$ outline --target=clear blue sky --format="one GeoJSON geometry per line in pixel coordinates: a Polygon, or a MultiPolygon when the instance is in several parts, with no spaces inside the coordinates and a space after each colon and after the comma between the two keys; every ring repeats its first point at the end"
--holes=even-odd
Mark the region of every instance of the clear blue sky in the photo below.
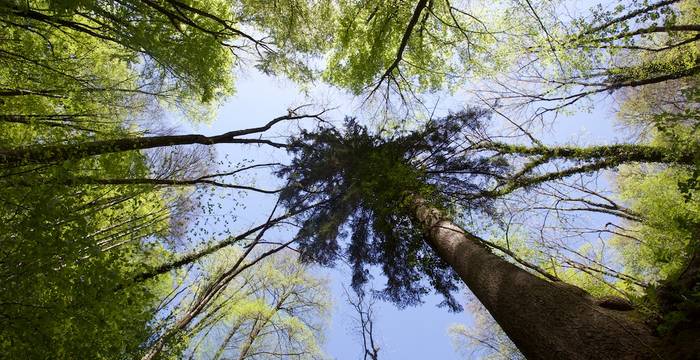
{"type": "MultiPolygon", "coordinates": [[[[287,81],[265,76],[255,71],[237,77],[237,94],[223,105],[215,123],[197,126],[194,131],[206,134],[215,134],[237,129],[259,126],[277,116],[285,114],[289,108],[308,103],[338,108],[327,115],[327,120],[341,121],[344,115],[353,115],[359,111],[357,100],[338,91],[322,86],[312,89],[310,97],[304,94],[293,84],[287,81]]],[[[472,320],[468,313],[450,313],[445,309],[436,306],[441,300],[438,296],[427,297],[425,305],[400,310],[390,303],[377,302],[378,339],[382,347],[382,360],[403,359],[460,359],[459,355],[453,350],[447,331],[450,325],[456,323],[470,324],[472,320]]],[[[350,282],[349,272],[342,267],[335,269],[318,269],[319,273],[329,277],[335,305],[326,338],[325,351],[334,359],[362,359],[360,340],[350,328],[352,311],[344,302],[342,287],[350,282]]],[[[546,143],[576,142],[581,143],[602,143],[614,141],[611,123],[610,101],[603,101],[598,111],[591,114],[584,113],[557,121],[557,126],[539,134],[546,143]]],[[[225,206],[222,212],[235,211],[236,221],[231,225],[233,233],[264,221],[273,205],[274,197],[270,195],[250,194],[242,199],[235,191],[226,194],[247,205],[244,209],[225,206]]],[[[220,159],[225,157],[234,162],[245,159],[263,162],[285,160],[285,152],[267,147],[242,147],[238,145],[218,145],[217,152],[220,159]]],[[[280,124],[271,133],[281,136],[297,130],[299,126],[307,126],[313,124],[309,121],[299,124],[280,124]]],[[[274,188],[279,180],[264,174],[256,178],[247,178],[260,187],[274,188]]],[[[440,103],[440,107],[444,112],[450,108],[456,111],[461,102],[454,98],[440,103]]],[[[292,233],[277,233],[277,238],[290,237],[292,233]]],[[[189,127],[183,126],[182,131],[189,127]]]]}
{"type": "MultiPolygon", "coordinates": [[[[328,115],[330,121],[342,121],[344,115],[351,115],[358,110],[351,97],[342,94],[326,87],[321,87],[312,91],[312,101],[308,98],[292,83],[262,75],[256,72],[252,72],[238,77],[236,95],[223,105],[215,122],[209,125],[201,125],[193,130],[207,134],[215,134],[237,129],[259,126],[277,116],[285,114],[287,109],[311,102],[337,108],[328,115]]],[[[399,310],[391,303],[377,302],[378,337],[382,348],[382,359],[458,359],[446,331],[451,324],[470,322],[469,314],[463,312],[455,314],[435,305],[441,301],[439,297],[429,297],[423,306],[399,310]]],[[[317,269],[318,273],[329,277],[334,306],[326,338],[325,352],[333,358],[341,360],[350,359],[361,359],[361,349],[360,340],[350,327],[352,311],[344,302],[342,286],[349,284],[350,278],[348,270],[341,267],[336,269],[317,269]]],[[[238,230],[263,221],[273,205],[274,197],[269,195],[249,194],[239,201],[246,204],[246,209],[236,212],[237,220],[233,226],[238,230]]],[[[217,145],[217,152],[220,158],[227,156],[229,160],[252,159],[263,162],[285,159],[285,152],[265,147],[242,147],[238,145],[217,145]]],[[[277,180],[268,176],[261,176],[255,179],[255,184],[261,187],[274,188],[277,180]]],[[[281,124],[270,133],[282,135],[297,129],[296,125],[281,124]]],[[[274,235],[278,237],[292,236],[292,233],[274,235]]],[[[310,121],[299,125],[312,125],[310,121]]]]}

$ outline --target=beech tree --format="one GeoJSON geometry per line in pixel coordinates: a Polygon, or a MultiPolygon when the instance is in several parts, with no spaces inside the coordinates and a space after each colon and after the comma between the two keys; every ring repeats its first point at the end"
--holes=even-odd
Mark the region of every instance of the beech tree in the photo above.
{"type": "MultiPolygon", "coordinates": [[[[316,31],[330,22],[316,23],[310,19],[329,10],[324,3],[247,1],[243,2],[137,1],[8,1],[0,1],[0,152],[13,154],[0,167],[0,247],[2,251],[0,262],[0,316],[5,324],[0,331],[0,351],[5,357],[56,358],[137,358],[157,328],[154,324],[162,298],[167,296],[172,274],[160,266],[176,261],[173,250],[192,226],[204,234],[209,228],[194,225],[212,204],[200,203],[203,186],[230,185],[229,189],[242,190],[226,171],[214,172],[212,154],[190,146],[168,147],[176,143],[162,127],[162,111],[169,111],[196,122],[210,119],[220,101],[234,92],[233,69],[245,60],[253,61],[270,74],[283,72],[304,82],[312,75],[303,59],[318,50],[322,43],[316,31]],[[163,270],[145,278],[140,275],[153,268],[163,270]],[[288,13],[282,21],[271,8],[288,13]]],[[[189,136],[178,144],[212,143],[203,136],[189,136]]],[[[260,143],[266,140],[236,138],[235,142],[260,143]]],[[[241,132],[224,136],[228,142],[241,132]]]]}
{"type": "Polygon", "coordinates": [[[299,115],[290,110],[288,115],[277,117],[263,126],[255,128],[231,131],[220,135],[212,136],[206,136],[197,134],[156,136],[148,137],[131,137],[119,139],[102,140],[65,145],[38,145],[12,149],[0,150],[0,166],[19,166],[28,164],[59,163],[68,160],[78,160],[85,157],[111,153],[180,145],[190,145],[194,144],[211,145],[223,143],[252,144],[262,144],[277,147],[284,147],[286,145],[263,139],[241,138],[241,136],[261,133],[269,129],[277,123],[288,120],[298,120],[308,118],[318,118],[319,115],[299,115]]]}
{"type": "MultiPolygon", "coordinates": [[[[66,42],[74,34],[80,39],[86,38],[108,44],[112,53],[129,62],[144,61],[145,68],[141,75],[142,91],[158,93],[169,88],[191,94],[205,103],[233,91],[233,79],[230,68],[249,53],[260,61],[261,68],[270,72],[284,72],[293,77],[308,79],[310,72],[301,58],[322,49],[324,37],[323,26],[332,22],[315,22],[314,17],[328,19],[330,14],[329,2],[281,2],[271,5],[263,1],[245,1],[235,2],[213,1],[206,6],[190,1],[104,1],[4,1],[0,7],[0,18],[4,28],[16,36],[31,37],[51,43],[51,37],[57,36],[66,42]],[[284,14],[285,21],[273,16],[275,12],[284,14]],[[162,34],[154,38],[153,33],[162,34]]],[[[18,88],[13,90],[18,95],[45,94],[54,93],[52,88],[18,88]]],[[[77,41],[73,46],[80,49],[85,45],[77,41]]],[[[36,55],[39,59],[46,54],[42,51],[36,55]]],[[[55,61],[49,53],[47,60],[55,61]]],[[[7,90],[4,95],[13,95],[7,90]]]]}
{"type": "Polygon", "coordinates": [[[247,251],[238,246],[223,250],[201,261],[203,273],[192,279],[185,279],[183,287],[192,289],[170,309],[164,330],[142,358],[147,359],[162,358],[165,354],[202,359],[215,359],[230,358],[245,359],[293,357],[303,359],[319,359],[323,357],[320,345],[326,315],[330,308],[325,279],[313,276],[307,266],[299,263],[295,255],[287,249],[272,256],[253,257],[257,264],[230,276],[232,270],[238,270],[247,251]],[[212,289],[219,289],[219,295],[209,296],[212,289]]]}
{"type": "Polygon", "coordinates": [[[576,1],[525,0],[473,1],[467,3],[428,0],[411,2],[385,1],[376,4],[365,1],[340,1],[338,9],[338,24],[333,32],[334,38],[324,76],[327,81],[364,96],[380,92],[384,101],[380,105],[389,105],[393,97],[400,99],[403,104],[431,99],[427,94],[436,91],[466,91],[491,104],[525,107],[532,106],[534,114],[520,121],[526,122],[548,113],[566,109],[583,100],[625,89],[690,77],[698,75],[698,7],[695,1],[665,0],[652,2],[616,1],[594,4],[585,9],[576,1]],[[475,80],[485,80],[474,85],[475,80]]]}

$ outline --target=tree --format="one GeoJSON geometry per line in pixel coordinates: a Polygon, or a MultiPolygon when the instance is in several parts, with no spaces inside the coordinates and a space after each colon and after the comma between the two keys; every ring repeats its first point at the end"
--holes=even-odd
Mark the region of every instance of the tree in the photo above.
{"type": "MultiPolygon", "coordinates": [[[[151,324],[159,299],[165,292],[167,276],[135,286],[115,294],[113,289],[136,273],[144,266],[150,266],[159,258],[169,258],[162,242],[147,242],[142,240],[166,237],[173,214],[172,198],[148,186],[130,187],[61,186],[54,179],[65,177],[64,171],[85,171],[73,163],[50,171],[24,173],[21,178],[33,184],[30,190],[9,186],[17,176],[3,172],[0,196],[0,216],[2,220],[0,242],[3,252],[0,268],[1,287],[0,296],[0,316],[5,319],[0,335],[0,352],[9,357],[23,356],[40,358],[52,353],[57,358],[118,358],[138,356],[141,344],[150,336],[151,324]],[[86,337],[94,340],[85,343],[86,337]]],[[[104,158],[89,163],[104,174],[145,174],[144,157],[128,153],[104,158]]]]}
{"type": "Polygon", "coordinates": [[[340,1],[338,9],[339,16],[324,77],[328,81],[358,94],[376,94],[384,85],[383,104],[389,105],[393,96],[397,97],[405,104],[413,100],[423,101],[430,99],[421,95],[439,90],[469,91],[490,104],[513,105],[520,107],[533,106],[534,114],[523,121],[530,121],[549,112],[562,110],[584,99],[610,92],[694,76],[699,73],[697,43],[700,38],[700,26],[697,22],[698,7],[694,1],[668,0],[652,2],[604,2],[582,12],[580,3],[543,0],[519,0],[481,1],[465,3],[426,0],[413,2],[385,1],[370,4],[365,1],[340,1]],[[473,85],[475,79],[484,80],[483,85],[473,85]]]}
{"type": "Polygon", "coordinates": [[[470,312],[474,318],[474,324],[470,326],[466,326],[462,324],[455,324],[449,328],[449,333],[455,348],[459,353],[468,358],[511,360],[525,359],[515,346],[505,334],[484,307],[475,299],[470,299],[468,305],[470,312]]]}
{"type": "MultiPolygon", "coordinates": [[[[509,57],[512,68],[504,73],[495,75],[496,83],[484,90],[492,94],[491,100],[499,99],[512,105],[526,105],[535,108],[531,120],[550,112],[558,112],[584,100],[608,93],[695,76],[699,73],[697,43],[700,39],[697,21],[698,8],[696,2],[676,0],[649,2],[618,2],[602,3],[579,15],[570,15],[568,5],[557,2],[528,0],[524,2],[515,1],[513,10],[505,12],[510,21],[517,23],[524,31],[515,36],[503,36],[500,46],[513,55],[509,57]]],[[[491,28],[496,33],[498,28],[491,28]]],[[[571,3],[573,9],[577,4],[571,3]]]]}
{"type": "MultiPolygon", "coordinates": [[[[145,71],[141,73],[146,92],[153,88],[157,92],[172,88],[200,99],[206,103],[232,91],[234,82],[229,69],[248,53],[257,56],[264,70],[284,72],[296,78],[308,79],[309,70],[300,59],[323,48],[324,32],[320,31],[327,22],[314,22],[313,17],[329,19],[330,5],[323,1],[309,3],[296,1],[282,2],[272,6],[259,1],[243,1],[231,3],[216,1],[204,7],[195,2],[174,0],[164,1],[126,1],[113,2],[103,1],[33,1],[29,2],[9,1],[3,2],[0,13],[3,26],[21,36],[35,36],[40,39],[46,34],[68,37],[74,34],[81,38],[91,38],[110,45],[113,53],[134,64],[141,61],[145,71]],[[285,22],[271,15],[277,11],[285,14],[285,22]],[[250,34],[255,31],[260,32],[260,38],[250,34]],[[153,33],[162,34],[154,38],[153,33]]],[[[50,44],[50,38],[43,37],[50,44]]],[[[79,48],[84,44],[76,43],[79,48]]]]}
{"type": "Polygon", "coordinates": [[[381,347],[378,343],[376,325],[376,312],[375,308],[376,298],[367,298],[365,293],[356,291],[351,294],[348,290],[344,288],[346,302],[353,308],[353,325],[352,330],[360,335],[362,342],[362,355],[364,360],[379,360],[381,347]]]}
{"type": "MultiPolygon", "coordinates": [[[[357,289],[371,276],[368,267],[381,266],[389,282],[381,295],[402,305],[416,304],[432,287],[445,296],[445,306],[459,308],[452,295],[461,279],[470,286],[527,355],[543,357],[551,351],[615,354],[620,343],[646,356],[640,337],[654,349],[665,349],[631,314],[628,303],[596,299],[560,281],[574,282],[598,297],[606,285],[658,319],[660,335],[685,339],[698,321],[697,285],[700,272],[696,194],[699,187],[697,126],[698,6],[695,1],[667,0],[595,8],[580,18],[566,18],[559,2],[528,0],[489,1],[483,8],[446,1],[227,1],[153,0],[21,1],[0,1],[0,234],[0,314],[8,323],[0,332],[0,352],[16,357],[54,353],[57,358],[150,358],[181,355],[189,335],[197,338],[188,355],[255,357],[269,351],[278,356],[301,354],[317,357],[314,327],[289,314],[286,282],[268,287],[253,300],[231,290],[231,285],[249,286],[258,263],[299,241],[302,258],[327,264],[346,256],[353,265],[353,286],[357,289]],[[642,117],[650,143],[582,147],[542,145],[519,122],[512,122],[533,144],[499,143],[483,135],[485,111],[473,109],[430,122],[422,130],[379,137],[350,120],[344,132],[329,128],[304,133],[289,144],[244,136],[262,133],[279,121],[312,117],[291,112],[259,128],[232,131],[218,136],[177,135],[158,129],[160,112],[176,110],[196,122],[211,117],[219,101],[234,92],[233,68],[251,60],[267,74],[284,74],[304,85],[317,76],[315,55],[328,59],[323,78],[355,93],[376,93],[386,84],[386,101],[396,94],[405,102],[425,91],[455,89],[471,76],[494,80],[496,98],[511,105],[548,103],[534,115],[561,109],[592,95],[679,84],[678,91],[650,92],[664,101],[641,101],[652,116],[642,117]],[[546,253],[548,244],[523,248],[506,235],[504,241],[477,237],[477,225],[489,222],[500,228],[506,220],[502,198],[553,197],[556,205],[533,204],[532,209],[585,211],[614,216],[620,221],[595,231],[612,233],[625,267],[611,265],[587,246],[563,245],[575,258],[546,253]],[[197,236],[210,230],[197,224],[190,197],[200,197],[210,187],[279,194],[288,211],[246,231],[177,256],[181,243],[175,233],[192,219],[197,236]],[[221,179],[238,172],[213,169],[211,154],[200,149],[218,143],[263,144],[289,149],[296,159],[278,173],[291,181],[282,189],[262,189],[221,179]],[[199,287],[169,289],[169,274],[242,244],[242,255],[211,274],[199,287]],[[565,181],[621,166],[622,201],[565,181]],[[254,253],[270,228],[297,217],[303,221],[299,235],[254,253]],[[276,344],[266,335],[273,327],[290,341],[276,344]],[[542,312],[552,313],[553,328],[543,325],[542,312]],[[188,299],[167,318],[173,300],[188,299]],[[79,340],[98,337],[96,328],[105,331],[92,345],[79,340]],[[202,346],[215,340],[216,351],[207,353],[202,346]],[[223,330],[226,337],[214,339],[209,334],[223,330]]],[[[187,272],[184,282],[192,286],[202,268],[187,272]]],[[[364,354],[377,358],[378,348],[371,345],[364,354]]]]}
{"type": "MultiPolygon", "coordinates": [[[[213,155],[189,145],[163,151],[166,145],[227,142],[275,144],[266,140],[232,138],[258,132],[234,132],[214,139],[201,136],[169,137],[161,122],[162,111],[184,114],[191,122],[209,119],[218,102],[234,92],[234,67],[251,59],[267,73],[283,73],[303,83],[314,76],[306,61],[325,44],[324,26],[333,24],[329,2],[216,1],[205,4],[189,1],[0,1],[0,140],[3,154],[10,154],[0,166],[0,247],[1,309],[0,352],[9,357],[104,358],[140,358],[152,335],[161,331],[155,324],[161,298],[166,297],[170,274],[181,257],[174,258],[174,250],[182,245],[177,233],[195,225],[200,211],[198,202],[204,186],[223,186],[230,189],[252,190],[257,188],[217,180],[232,175],[236,172],[213,172],[213,155]]],[[[226,245],[193,255],[196,260],[226,245]]]]}
{"type": "MultiPolygon", "coordinates": [[[[688,168],[697,163],[698,151],[695,143],[674,142],[667,146],[653,146],[633,144],[621,144],[585,147],[548,147],[540,145],[533,147],[491,142],[487,142],[474,147],[478,150],[484,149],[493,151],[498,154],[525,158],[526,160],[517,171],[497,179],[497,184],[494,188],[470,197],[488,197],[493,198],[507,195],[517,190],[526,189],[545,183],[566,178],[579,174],[593,173],[602,170],[615,168],[623,164],[632,163],[654,163],[665,164],[688,168]],[[538,173],[537,168],[546,169],[544,173],[538,173]],[[557,164],[557,160],[564,160],[564,165],[557,164]],[[554,170],[549,170],[553,165],[557,165],[554,170]]],[[[616,204],[602,207],[614,211],[621,210],[616,204]]],[[[634,218],[635,214],[627,216],[634,218]]]]}
{"type": "MultiPolygon", "coordinates": [[[[445,297],[445,304],[456,310],[458,305],[450,293],[457,288],[454,280],[461,279],[489,311],[525,356],[536,358],[564,357],[569,358],[610,357],[627,357],[649,358],[659,355],[658,341],[647,327],[624,312],[607,308],[579,288],[560,282],[551,282],[534,275],[493,254],[479,237],[455,225],[446,211],[454,208],[446,194],[465,194],[479,192],[489,182],[482,177],[502,175],[507,166],[501,159],[489,157],[455,157],[455,147],[465,143],[459,129],[479,129],[483,114],[473,109],[438,120],[425,131],[383,140],[349,119],[344,133],[331,129],[321,129],[314,133],[305,133],[292,144],[295,157],[290,166],[280,172],[295,184],[282,193],[282,201],[292,209],[310,200],[329,200],[328,204],[309,211],[297,237],[303,258],[329,265],[344,255],[353,266],[353,285],[358,286],[367,281],[367,265],[380,265],[388,280],[383,295],[400,305],[415,304],[428,290],[420,279],[425,279],[445,297]],[[351,241],[345,250],[340,247],[339,240],[347,237],[351,241]],[[353,233],[346,235],[340,231],[346,224],[353,233]]],[[[488,214],[492,209],[487,198],[461,205],[488,214]]]]}
{"type": "Polygon", "coordinates": [[[324,77],[330,82],[349,89],[357,95],[365,91],[375,92],[383,85],[387,86],[386,96],[391,95],[391,88],[403,97],[415,90],[437,89],[456,82],[455,78],[475,67],[485,64],[492,54],[489,48],[497,40],[477,17],[472,15],[469,10],[455,6],[449,1],[435,1],[422,0],[414,2],[384,1],[373,3],[365,1],[340,1],[338,26],[334,30],[334,41],[324,77]]]}
{"type": "Polygon", "coordinates": [[[293,254],[283,251],[272,256],[262,257],[256,264],[230,278],[227,273],[239,266],[239,260],[246,252],[239,246],[220,251],[204,260],[202,268],[203,274],[187,281],[192,289],[171,311],[172,317],[178,317],[172,325],[178,328],[176,333],[169,330],[155,344],[144,358],[157,358],[158,354],[173,352],[169,347],[179,348],[183,357],[207,359],[235,358],[239,359],[284,358],[316,359],[321,358],[320,339],[325,323],[324,318],[329,306],[325,280],[311,275],[307,267],[296,260],[293,254]],[[204,306],[200,303],[209,290],[218,286],[222,279],[228,279],[217,296],[209,299],[204,306]],[[196,315],[192,316],[194,309],[200,309],[196,315]]]}
{"type": "Polygon", "coordinates": [[[277,117],[261,127],[241,130],[237,130],[214,136],[206,136],[197,134],[181,135],[170,135],[146,137],[135,137],[87,142],[67,145],[38,145],[16,149],[0,150],[0,166],[19,166],[28,164],[59,163],[68,160],[78,160],[85,157],[118,152],[148,149],[168,146],[197,144],[210,145],[222,143],[257,144],[264,144],[282,148],[285,144],[279,144],[268,140],[260,139],[240,138],[240,136],[249,135],[263,132],[270,129],[274,125],[285,120],[296,120],[308,118],[316,118],[320,115],[298,115],[292,111],[288,115],[277,117]]]}
{"type": "MultiPolygon", "coordinates": [[[[697,166],[689,167],[672,166],[656,167],[637,165],[628,165],[622,168],[616,180],[616,186],[621,198],[628,203],[631,211],[645,214],[644,218],[637,222],[622,221],[623,232],[616,234],[611,243],[618,247],[625,271],[650,283],[646,296],[642,297],[644,304],[655,312],[658,332],[678,334],[689,328],[697,327],[700,314],[698,303],[697,285],[700,281],[698,258],[700,247],[698,242],[697,193],[697,166]]],[[[653,144],[697,143],[698,115],[697,105],[699,98],[696,77],[651,86],[627,93],[619,116],[624,123],[638,132],[642,141],[653,144]]]]}

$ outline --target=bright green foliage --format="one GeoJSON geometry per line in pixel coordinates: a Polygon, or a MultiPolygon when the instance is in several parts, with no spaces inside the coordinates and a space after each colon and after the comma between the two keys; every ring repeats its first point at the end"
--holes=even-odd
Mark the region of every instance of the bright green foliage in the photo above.
{"type": "MultiPolygon", "coordinates": [[[[0,336],[0,351],[6,358],[97,359],[123,359],[138,356],[152,332],[151,324],[166,278],[116,290],[156,259],[167,257],[167,250],[154,238],[166,234],[169,227],[171,198],[153,187],[101,186],[72,184],[72,178],[86,175],[121,178],[150,175],[145,156],[136,152],[125,152],[49,166],[0,169],[0,247],[3,251],[0,266],[0,316],[3,320],[0,336]]],[[[125,122],[146,110],[149,99],[137,91],[145,80],[133,71],[134,52],[80,31],[57,28],[8,15],[10,3],[2,5],[0,13],[4,39],[0,45],[0,141],[6,147],[103,139],[136,133],[137,129],[125,122]]]]}
{"type": "Polygon", "coordinates": [[[104,123],[113,128],[130,115],[144,108],[144,99],[135,96],[130,92],[137,87],[137,74],[129,71],[124,52],[115,52],[113,48],[96,39],[78,33],[65,36],[57,31],[40,35],[11,27],[3,33],[12,40],[1,42],[0,49],[5,56],[0,56],[0,95],[0,106],[3,124],[3,147],[32,144],[37,134],[29,129],[39,131],[46,142],[72,138],[79,139],[89,129],[100,130],[104,123]],[[23,123],[14,127],[6,121],[23,123]],[[123,89],[123,91],[110,91],[110,89],[123,89]],[[47,50],[47,43],[53,47],[47,50]]]}
{"type": "MultiPolygon", "coordinates": [[[[683,271],[691,255],[700,245],[697,239],[700,222],[700,202],[698,198],[698,169],[690,167],[672,167],[664,168],[636,165],[630,165],[621,169],[617,181],[621,197],[635,213],[642,215],[642,222],[629,224],[630,232],[635,237],[627,238],[618,236],[614,240],[624,260],[626,271],[648,281],[656,281],[673,277],[683,271]]],[[[629,125],[643,130],[644,139],[654,145],[668,148],[679,154],[695,153],[700,145],[700,116],[697,109],[700,94],[697,76],[672,83],[643,88],[628,98],[619,115],[629,125]]]]}
{"type": "Polygon", "coordinates": [[[644,215],[645,221],[633,228],[636,239],[617,237],[615,242],[620,248],[627,271],[641,278],[652,280],[662,280],[681,271],[687,262],[686,252],[692,244],[697,246],[693,227],[700,223],[700,203],[694,190],[691,198],[687,201],[677,185],[688,179],[689,172],[671,168],[660,172],[650,172],[638,167],[630,167],[621,173],[620,187],[622,197],[630,201],[632,210],[644,215]]]}
{"type": "MultiPolygon", "coordinates": [[[[623,271],[650,284],[641,300],[662,318],[657,329],[663,334],[697,321],[700,311],[700,293],[697,287],[697,259],[700,231],[699,171],[696,159],[696,166],[660,167],[629,165],[621,168],[617,180],[620,196],[632,212],[640,215],[640,221],[623,224],[626,229],[625,234],[613,236],[610,243],[617,249],[622,261],[623,271]]],[[[630,96],[621,111],[622,118],[628,125],[641,130],[644,140],[658,146],[665,147],[679,154],[695,154],[700,143],[700,120],[697,105],[700,100],[697,75],[677,81],[643,88],[630,96]]]]}
{"type": "MultiPolygon", "coordinates": [[[[197,359],[237,358],[241,359],[286,358],[281,354],[297,354],[296,359],[324,359],[320,346],[326,317],[330,308],[329,295],[325,279],[315,276],[307,266],[300,264],[293,253],[281,253],[265,259],[255,267],[245,271],[235,277],[208,307],[206,312],[200,316],[199,321],[188,330],[185,353],[197,359]]],[[[233,266],[242,254],[240,248],[227,248],[208,257],[204,264],[205,278],[196,280],[203,283],[210,283],[233,266]]],[[[197,294],[192,292],[192,299],[186,299],[175,312],[186,314],[197,294]]]]}
{"type": "MultiPolygon", "coordinates": [[[[42,169],[4,169],[0,183],[0,247],[4,250],[0,270],[1,287],[0,296],[0,313],[6,320],[0,332],[0,352],[12,358],[20,357],[69,359],[80,358],[129,358],[139,351],[139,347],[150,335],[149,326],[161,291],[157,283],[138,284],[114,293],[117,288],[155,260],[166,255],[161,244],[143,241],[148,237],[165,234],[168,228],[169,210],[161,192],[149,187],[62,185],[76,175],[97,174],[104,176],[142,176],[148,173],[143,156],[137,153],[130,152],[99,157],[42,169]]],[[[19,124],[2,127],[8,130],[3,134],[7,142],[50,141],[62,131],[44,132],[19,124]]]]}
{"type": "Polygon", "coordinates": [[[276,1],[254,0],[240,0],[240,4],[236,4],[236,13],[241,22],[253,24],[256,28],[269,33],[274,43],[275,51],[270,52],[256,65],[259,69],[268,74],[282,74],[303,85],[317,77],[317,73],[312,65],[316,57],[326,50],[331,43],[332,31],[336,21],[336,8],[331,0],[294,0],[276,1]]]}
{"type": "Polygon", "coordinates": [[[376,84],[388,69],[388,75],[401,85],[416,86],[421,90],[439,89],[454,83],[454,79],[474,67],[484,66],[493,62],[486,48],[495,44],[496,38],[484,31],[483,25],[475,18],[460,9],[454,9],[445,1],[410,2],[392,1],[343,0],[338,2],[340,17],[335,41],[324,77],[330,82],[349,89],[357,94],[376,84]],[[402,52],[402,43],[412,17],[416,11],[420,13],[407,41],[402,52]],[[397,65],[392,71],[390,67],[397,60],[397,65]]]}
{"type": "MultiPolygon", "coordinates": [[[[145,188],[79,186],[62,186],[52,182],[66,173],[80,169],[72,163],[44,174],[27,173],[19,180],[15,176],[5,177],[0,195],[1,202],[0,215],[0,245],[3,250],[3,260],[0,267],[2,316],[8,319],[0,332],[0,352],[10,356],[39,358],[51,354],[53,358],[129,358],[150,335],[148,324],[151,320],[159,292],[157,283],[139,284],[114,293],[116,289],[150,263],[164,255],[161,245],[144,243],[144,237],[160,234],[168,228],[168,212],[158,192],[145,188]],[[18,186],[12,181],[27,181],[31,186],[18,186]]],[[[101,159],[93,164],[121,173],[134,163],[127,155],[126,159],[101,159]]]]}
{"type": "Polygon", "coordinates": [[[694,173],[685,169],[670,168],[661,170],[630,166],[622,171],[618,182],[623,199],[628,199],[631,209],[644,215],[642,222],[629,224],[627,233],[634,236],[616,236],[609,242],[618,250],[623,266],[623,271],[652,284],[640,298],[643,303],[661,316],[662,320],[657,329],[664,334],[682,325],[696,321],[700,310],[700,293],[697,287],[697,279],[692,280],[697,270],[697,261],[692,262],[700,247],[698,240],[700,225],[700,202],[694,173]]]}
{"type": "Polygon", "coordinates": [[[620,7],[606,4],[590,9],[576,1],[531,0],[526,2],[507,0],[459,2],[449,1],[418,1],[414,2],[343,0],[338,2],[339,19],[324,76],[329,82],[348,89],[357,94],[386,85],[402,94],[447,89],[456,90],[458,86],[471,84],[474,79],[505,78],[504,87],[517,98],[574,102],[580,97],[623,87],[691,76],[698,73],[697,21],[699,9],[696,1],[680,1],[676,4],[653,7],[654,2],[619,2],[620,7]]]}
{"type": "MultiPolygon", "coordinates": [[[[9,89],[49,92],[58,96],[105,99],[101,103],[113,106],[125,106],[118,99],[131,94],[156,94],[165,105],[189,112],[193,116],[199,111],[197,101],[210,102],[216,97],[228,94],[233,90],[230,70],[233,65],[233,56],[218,38],[191,27],[182,26],[168,20],[167,16],[139,2],[129,2],[121,7],[118,3],[91,1],[62,3],[37,1],[28,3],[20,2],[0,8],[6,31],[14,39],[3,44],[14,56],[3,57],[15,68],[24,68],[25,73],[13,73],[19,79],[31,79],[27,84],[2,84],[9,89]]],[[[210,7],[222,13],[227,8],[221,5],[210,7]]],[[[214,26],[211,22],[201,26],[214,26]]]]}
{"type": "MultiPolygon", "coordinates": [[[[233,70],[241,58],[253,58],[264,71],[285,74],[299,81],[309,81],[314,75],[307,62],[328,43],[325,28],[333,25],[333,9],[328,1],[156,1],[38,1],[4,1],[0,6],[0,150],[48,144],[69,144],[142,135],[146,129],[159,127],[155,117],[161,108],[180,111],[194,121],[210,119],[217,102],[234,91],[233,70]]],[[[0,169],[0,316],[4,320],[0,335],[0,353],[10,358],[93,359],[129,359],[142,356],[158,332],[158,304],[167,289],[168,277],[133,283],[134,276],[167,260],[173,244],[168,237],[171,224],[183,221],[172,216],[181,193],[149,185],[93,185],[81,183],[80,177],[116,179],[170,177],[198,172],[204,164],[181,164],[173,153],[125,151],[52,164],[0,169]]],[[[296,340],[293,344],[318,354],[311,330],[290,316],[281,321],[296,340]]],[[[184,349],[172,345],[162,355],[175,356],[184,349]]],[[[289,273],[285,281],[294,284],[294,274],[289,273]]]]}
{"type": "MultiPolygon", "coordinates": [[[[65,94],[72,90],[91,94],[108,91],[157,95],[157,99],[169,108],[179,110],[194,118],[208,118],[211,106],[234,91],[233,67],[242,59],[253,58],[264,71],[271,73],[283,73],[303,83],[314,76],[308,65],[310,58],[327,46],[328,29],[333,23],[333,9],[328,1],[309,2],[292,0],[283,2],[253,1],[190,0],[180,1],[84,1],[11,1],[0,5],[0,25],[6,39],[0,47],[4,54],[0,59],[25,68],[26,72],[12,74],[20,78],[21,74],[33,81],[28,86],[16,87],[3,81],[2,90],[24,90],[65,94]],[[72,89],[56,86],[51,77],[35,76],[34,72],[73,79],[72,89]],[[86,72],[102,73],[99,68],[117,66],[110,79],[80,76],[86,72]],[[131,71],[126,77],[117,74],[124,65],[131,71]]],[[[116,106],[119,102],[113,101],[109,105],[116,106]]]]}
{"type": "Polygon", "coordinates": [[[700,9],[696,1],[679,1],[674,4],[655,6],[665,1],[620,2],[617,6],[603,2],[595,7],[571,19],[565,19],[560,8],[576,8],[576,1],[562,6],[561,2],[545,0],[533,3],[533,11],[530,15],[537,13],[544,25],[523,37],[512,37],[506,41],[507,47],[528,55],[518,65],[531,61],[526,68],[519,68],[517,76],[527,80],[530,75],[542,84],[536,91],[545,99],[575,102],[579,97],[622,88],[656,83],[692,76],[699,73],[698,28],[697,20],[700,9]],[[525,48],[518,47],[518,42],[525,44],[525,48]]]}
{"type": "MultiPolygon", "coordinates": [[[[603,2],[590,9],[575,2],[541,0],[527,2],[528,6],[519,6],[515,1],[502,12],[494,12],[496,20],[488,22],[495,24],[512,23],[511,36],[503,36],[498,46],[508,52],[509,63],[515,65],[515,78],[540,81],[535,91],[543,96],[540,100],[548,98],[574,102],[578,95],[593,94],[604,91],[686,77],[698,73],[697,21],[699,8],[696,1],[679,1],[674,4],[654,6],[665,1],[644,1],[607,3],[603,2]],[[558,98],[560,93],[571,97],[558,98]]],[[[497,32],[502,29],[496,26],[491,29],[497,32]]]]}

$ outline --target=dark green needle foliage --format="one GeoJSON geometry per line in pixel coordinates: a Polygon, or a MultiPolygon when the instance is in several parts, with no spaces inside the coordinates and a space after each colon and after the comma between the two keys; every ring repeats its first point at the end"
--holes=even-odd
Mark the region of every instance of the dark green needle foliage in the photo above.
{"type": "MultiPolygon", "coordinates": [[[[291,185],[281,195],[284,205],[293,209],[317,202],[322,204],[306,212],[297,239],[304,260],[331,266],[338,260],[349,261],[353,270],[352,286],[358,291],[370,278],[369,267],[380,266],[387,279],[386,288],[379,294],[401,306],[418,304],[431,287],[445,298],[442,304],[459,311],[460,306],[451,294],[457,289],[458,278],[448,265],[437,257],[424,239],[411,214],[411,202],[417,196],[428,199],[441,208],[448,210],[456,205],[449,201],[478,192],[488,185],[489,179],[507,171],[506,164],[501,158],[469,157],[463,153],[472,136],[480,132],[489,115],[481,109],[468,109],[428,123],[421,131],[386,138],[372,133],[352,119],[346,119],[344,129],[324,127],[312,132],[305,132],[291,142],[292,163],[277,174],[289,179],[291,185]]],[[[461,205],[487,212],[493,211],[488,201],[480,200],[461,205]]]]}

